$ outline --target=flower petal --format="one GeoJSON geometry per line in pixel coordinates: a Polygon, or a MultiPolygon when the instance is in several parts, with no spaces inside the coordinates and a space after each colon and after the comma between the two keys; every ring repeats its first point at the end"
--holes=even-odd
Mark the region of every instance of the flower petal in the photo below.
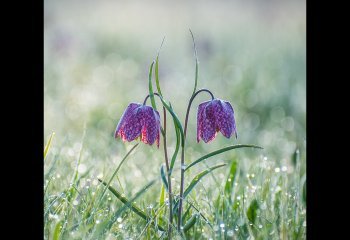
{"type": "Polygon", "coordinates": [[[230,138],[233,132],[235,132],[235,127],[234,112],[232,107],[230,103],[226,101],[220,100],[219,101],[217,105],[215,116],[216,116],[216,126],[220,131],[226,138],[230,138]]]}
{"type": "Polygon", "coordinates": [[[134,115],[134,110],[139,107],[141,106],[141,104],[135,103],[130,103],[126,109],[125,110],[121,118],[120,119],[115,131],[114,137],[117,138],[118,136],[123,138],[123,140],[125,140],[123,136],[124,134],[124,128],[125,124],[129,121],[130,117],[134,115]]]}
{"type": "Polygon", "coordinates": [[[142,127],[140,120],[138,116],[138,113],[141,112],[141,108],[136,108],[138,109],[134,109],[134,113],[127,121],[121,130],[122,132],[122,138],[125,142],[126,139],[128,142],[132,141],[138,137],[140,136],[142,127]]]}
{"type": "Polygon", "coordinates": [[[157,146],[159,146],[159,140],[160,122],[160,118],[159,113],[149,106],[143,106],[142,109],[142,117],[140,114],[140,121],[142,124],[141,141],[142,141],[147,144],[152,145],[157,139],[157,146]]]}
{"type": "Polygon", "coordinates": [[[199,142],[203,131],[203,114],[205,107],[210,101],[205,101],[207,102],[204,102],[200,104],[199,105],[197,111],[197,142],[199,142]]]}
{"type": "Polygon", "coordinates": [[[207,143],[211,141],[215,138],[217,133],[215,124],[214,105],[212,100],[210,103],[206,105],[204,110],[202,118],[203,117],[202,121],[200,137],[202,138],[205,143],[207,143]]]}

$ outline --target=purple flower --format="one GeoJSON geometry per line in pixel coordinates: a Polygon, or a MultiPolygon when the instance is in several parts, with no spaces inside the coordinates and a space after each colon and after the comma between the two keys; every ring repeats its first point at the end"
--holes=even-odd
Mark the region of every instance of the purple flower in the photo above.
{"type": "Polygon", "coordinates": [[[138,103],[130,103],[124,112],[117,126],[114,137],[117,138],[118,136],[122,138],[123,141],[127,141],[129,142],[139,137],[140,137],[142,142],[151,145],[156,141],[157,143],[157,147],[159,147],[160,121],[159,113],[152,108],[153,107],[143,105],[138,103]]]}
{"type": "Polygon", "coordinates": [[[203,102],[198,106],[197,119],[197,142],[199,142],[201,138],[206,143],[210,142],[215,138],[218,131],[220,131],[225,137],[230,138],[234,132],[236,139],[237,137],[236,126],[234,116],[234,110],[229,102],[218,99],[212,99],[214,100],[203,102]]]}

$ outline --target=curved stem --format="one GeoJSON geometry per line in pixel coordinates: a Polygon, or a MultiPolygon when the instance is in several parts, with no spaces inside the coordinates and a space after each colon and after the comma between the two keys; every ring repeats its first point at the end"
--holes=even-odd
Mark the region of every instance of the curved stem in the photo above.
{"type": "MultiPolygon", "coordinates": [[[[184,190],[184,171],[185,173],[184,155],[185,145],[186,144],[184,143],[182,149],[181,156],[181,174],[180,193],[179,203],[178,214],[178,231],[181,231],[182,221],[182,215],[181,217],[182,211],[183,194],[184,190]]],[[[187,109],[185,120],[184,131],[184,141],[185,142],[186,136],[188,122],[190,107],[191,109],[191,105],[194,99],[199,93],[204,91],[209,93],[211,96],[213,101],[214,97],[214,95],[207,89],[201,89],[191,95],[187,109]]]]}
{"type": "MultiPolygon", "coordinates": [[[[150,96],[150,95],[151,94],[147,95],[143,103],[143,105],[145,105],[147,101],[150,96]]],[[[155,95],[159,97],[162,97],[157,93],[152,93],[155,95]]]]}
{"type": "Polygon", "coordinates": [[[168,238],[171,239],[171,229],[173,216],[172,207],[172,195],[171,178],[169,172],[170,170],[168,157],[167,150],[166,131],[166,110],[164,106],[163,107],[163,127],[164,131],[163,136],[163,144],[164,148],[165,162],[167,171],[168,185],[169,204],[170,209],[169,210],[169,215],[168,234],[168,238]]]}

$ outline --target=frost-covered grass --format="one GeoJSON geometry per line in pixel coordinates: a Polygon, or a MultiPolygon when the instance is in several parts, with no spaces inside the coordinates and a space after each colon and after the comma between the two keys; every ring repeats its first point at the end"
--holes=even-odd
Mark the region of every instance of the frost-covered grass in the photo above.
{"type": "MultiPolygon", "coordinates": [[[[118,2],[88,3],[83,6],[69,1],[49,2],[45,4],[45,54],[44,79],[45,143],[49,142],[51,134],[55,132],[44,160],[44,239],[163,239],[166,234],[158,228],[167,228],[168,212],[167,195],[162,195],[160,168],[164,161],[162,138],[159,149],[140,143],[125,160],[124,158],[137,142],[125,143],[113,138],[115,127],[123,111],[130,102],[142,102],[148,93],[148,69],[165,34],[165,41],[160,55],[159,76],[163,94],[172,104],[183,124],[187,103],[193,90],[194,68],[193,47],[188,28],[192,29],[196,38],[199,66],[198,88],[208,88],[218,97],[230,101],[235,110],[238,138],[225,139],[220,133],[211,144],[196,143],[196,105],[209,99],[204,95],[195,100],[190,115],[186,143],[185,160],[187,165],[204,155],[227,146],[239,144],[255,144],[265,149],[241,148],[225,152],[201,162],[185,173],[185,188],[195,176],[209,167],[221,164],[228,164],[214,170],[201,179],[184,202],[184,225],[191,226],[184,236],[177,235],[175,220],[172,235],[174,239],[254,239],[306,239],[306,199],[305,72],[305,3],[293,1],[282,4],[248,6],[224,2],[208,2],[194,7],[181,2],[172,7],[157,1],[151,4],[128,2],[123,4],[118,2]],[[121,201],[123,195],[141,210],[131,210],[121,201]],[[108,190],[98,179],[108,183],[117,169],[108,190]]],[[[174,196],[178,195],[180,186],[180,153],[176,160],[172,180],[174,196]]],[[[174,152],[176,139],[173,127],[168,125],[168,150],[170,155],[174,152]]],[[[156,98],[157,106],[162,103],[156,98]]]]}

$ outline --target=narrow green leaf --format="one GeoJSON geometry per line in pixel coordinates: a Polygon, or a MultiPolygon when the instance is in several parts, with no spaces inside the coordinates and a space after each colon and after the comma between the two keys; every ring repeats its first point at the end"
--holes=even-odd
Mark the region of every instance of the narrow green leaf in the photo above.
{"type": "Polygon", "coordinates": [[[292,163],[294,167],[296,167],[298,162],[300,161],[300,153],[299,149],[296,149],[293,154],[292,159],[292,163]]]}
{"type": "Polygon", "coordinates": [[[111,177],[104,189],[99,200],[98,206],[99,206],[104,195],[107,189],[110,185],[113,179],[118,172],[124,162],[127,158],[132,152],[139,144],[140,143],[138,143],[134,145],[127,153],[121,161],[111,177]]]}
{"type": "Polygon", "coordinates": [[[306,203],[307,194],[306,187],[307,187],[306,180],[305,181],[303,185],[303,188],[302,195],[304,203],[306,203]]]}
{"type": "Polygon", "coordinates": [[[45,159],[48,152],[50,148],[53,137],[55,134],[55,132],[51,132],[53,133],[51,134],[49,139],[44,149],[44,159],[45,159]]]}
{"type": "Polygon", "coordinates": [[[182,125],[180,121],[177,116],[169,105],[164,101],[162,97],[160,97],[160,99],[163,105],[169,112],[172,116],[175,124],[178,128],[180,132],[181,140],[181,147],[184,147],[184,133],[182,125]]]}
{"type": "Polygon", "coordinates": [[[165,187],[166,187],[166,188],[168,192],[168,183],[166,177],[166,175],[164,169],[164,165],[161,165],[161,169],[160,170],[161,174],[161,178],[165,187]]]}
{"type": "Polygon", "coordinates": [[[189,30],[191,34],[194,48],[194,53],[196,62],[195,75],[195,82],[194,89],[192,95],[195,94],[197,86],[198,76],[198,59],[197,55],[196,46],[193,33],[192,32],[190,28],[189,30]]]}
{"type": "Polygon", "coordinates": [[[157,215],[158,219],[158,223],[159,221],[160,225],[163,225],[164,221],[163,220],[164,211],[164,207],[161,207],[165,205],[165,189],[164,185],[161,185],[161,190],[159,200],[159,213],[157,215]]]}
{"type": "Polygon", "coordinates": [[[108,186],[108,189],[110,190],[112,194],[118,198],[121,202],[127,205],[131,205],[128,207],[139,216],[145,220],[149,219],[148,218],[147,214],[145,213],[138,207],[130,201],[115,189],[111,186],[110,185],[109,187],[107,183],[100,179],[97,179],[105,186],[108,186]]]}
{"type": "MultiPolygon", "coordinates": [[[[175,150],[171,159],[170,167],[169,172],[170,177],[172,173],[172,172],[175,162],[180,146],[180,131],[174,119],[173,118],[175,130],[176,136],[176,145],[175,150]]],[[[170,108],[172,111],[172,107],[170,103],[169,106],[170,104],[170,108]]]]}
{"type": "Polygon", "coordinates": [[[74,174],[72,177],[70,184],[69,194],[68,198],[68,202],[70,202],[71,198],[72,200],[75,193],[74,184],[75,186],[78,180],[78,169],[81,161],[82,153],[84,146],[84,142],[86,134],[86,123],[84,123],[84,127],[82,139],[81,147],[79,151],[79,155],[77,160],[76,163],[74,174]]]}
{"type": "Polygon", "coordinates": [[[224,191],[225,191],[225,195],[227,196],[229,200],[231,200],[231,196],[233,191],[233,188],[236,176],[237,170],[237,161],[233,160],[235,161],[232,161],[229,174],[226,181],[224,191]]]}
{"type": "Polygon", "coordinates": [[[61,219],[56,225],[53,233],[53,238],[51,239],[55,240],[58,240],[61,232],[62,224],[63,221],[61,219]]]}
{"type": "Polygon", "coordinates": [[[152,107],[156,110],[157,110],[155,102],[154,94],[152,84],[152,72],[153,66],[155,62],[153,61],[150,67],[149,74],[149,93],[152,107]]]}
{"type": "Polygon", "coordinates": [[[262,147],[254,145],[239,144],[237,145],[229,146],[215,151],[205,155],[193,162],[186,167],[185,171],[187,170],[198,163],[209,158],[227,151],[240,148],[254,148],[263,149],[262,147]]]}
{"type": "Polygon", "coordinates": [[[184,193],[184,199],[188,195],[203,177],[215,169],[228,165],[226,164],[220,164],[215,166],[214,166],[207,169],[196,175],[193,179],[189,185],[186,189],[184,193]]]}
{"type": "Polygon", "coordinates": [[[162,206],[165,202],[165,188],[163,184],[161,187],[161,190],[159,202],[159,206],[162,206]]]}
{"type": "Polygon", "coordinates": [[[159,64],[159,54],[164,42],[165,38],[165,36],[164,36],[160,47],[158,51],[155,65],[155,78],[157,90],[159,95],[162,96],[162,94],[159,82],[159,70],[158,72],[159,64]]]}
{"type": "Polygon", "coordinates": [[[195,214],[191,216],[191,217],[185,224],[183,229],[185,233],[194,226],[198,218],[198,214],[196,212],[195,214]]]}
{"type": "Polygon", "coordinates": [[[259,205],[257,200],[255,198],[250,204],[246,214],[247,214],[247,218],[248,218],[250,222],[254,224],[256,219],[258,208],[259,210],[259,205]]]}
{"type": "MultiPolygon", "coordinates": [[[[194,177],[189,185],[185,190],[183,197],[185,199],[187,196],[193,189],[203,177],[215,169],[219,168],[220,167],[226,166],[228,164],[220,164],[215,166],[214,166],[207,169],[201,172],[194,177]]],[[[179,200],[177,200],[173,208],[173,212],[176,212],[177,209],[179,204],[179,200]]]]}
{"type": "Polygon", "coordinates": [[[109,223],[109,219],[107,217],[107,219],[98,224],[96,224],[94,225],[95,229],[92,235],[91,239],[101,239],[102,236],[101,235],[105,232],[106,228],[107,227],[109,223]]]}
{"type": "Polygon", "coordinates": [[[190,211],[192,207],[192,205],[190,205],[184,213],[182,217],[182,222],[184,222],[184,221],[190,213],[190,211]]]}
{"type": "MultiPolygon", "coordinates": [[[[151,186],[154,184],[155,180],[153,180],[144,187],[137,193],[135,195],[132,199],[129,200],[120,193],[117,190],[110,186],[108,186],[108,188],[114,196],[116,196],[123,204],[124,202],[124,206],[119,209],[114,215],[113,219],[109,222],[108,229],[109,229],[120,215],[123,212],[128,208],[130,209],[139,216],[145,220],[147,221],[151,218],[148,215],[133,203],[138,198],[151,186]]],[[[100,179],[97,179],[105,186],[107,186],[107,183],[100,179]]],[[[157,224],[158,229],[164,231],[164,228],[158,225],[157,224]]]]}

